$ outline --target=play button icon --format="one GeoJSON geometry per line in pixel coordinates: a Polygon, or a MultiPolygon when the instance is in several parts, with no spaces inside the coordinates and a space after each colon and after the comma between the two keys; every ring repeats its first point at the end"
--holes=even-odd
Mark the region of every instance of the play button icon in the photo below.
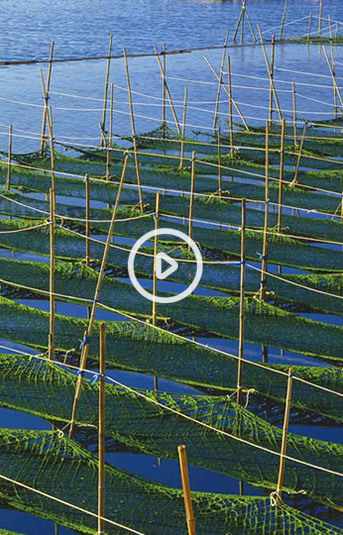
{"type": "MultiPolygon", "coordinates": [[[[131,282],[137,291],[143,296],[151,301],[159,303],[173,303],[182,300],[193,292],[199,283],[201,279],[203,269],[203,265],[201,253],[195,242],[186,234],[178,230],[169,228],[159,228],[161,229],[149,231],[139,238],[131,249],[128,260],[128,271],[131,282]],[[137,252],[144,243],[161,235],[173,236],[179,242],[180,240],[186,243],[194,253],[195,261],[187,260],[191,265],[193,261],[195,265],[195,275],[190,285],[184,290],[178,294],[166,296],[153,295],[142,287],[135,274],[134,263],[137,252]]],[[[151,256],[155,261],[156,276],[158,280],[165,280],[179,269],[179,263],[182,263],[182,260],[176,260],[164,252],[159,252],[155,258],[152,254],[151,256]]]]}
{"type": "Polygon", "coordinates": [[[173,273],[178,269],[178,262],[165,253],[161,252],[156,255],[156,275],[159,280],[163,280],[173,273]],[[166,263],[170,266],[163,270],[163,264],[166,263]]]}

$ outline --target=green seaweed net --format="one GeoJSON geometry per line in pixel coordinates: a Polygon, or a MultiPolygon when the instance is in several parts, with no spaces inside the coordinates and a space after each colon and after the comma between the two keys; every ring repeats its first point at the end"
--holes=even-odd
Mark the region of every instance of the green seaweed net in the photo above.
{"type": "MultiPolygon", "coordinates": [[[[282,431],[243,408],[228,397],[159,393],[143,391],[134,392],[112,385],[107,385],[106,404],[106,431],[109,436],[145,453],[165,457],[176,458],[178,444],[186,443],[189,462],[207,469],[211,469],[264,488],[275,489],[280,457],[271,452],[280,453],[282,431]],[[178,412],[214,428],[209,429],[192,420],[183,418],[178,412]],[[233,437],[226,436],[216,431],[224,431],[233,437]],[[162,405],[155,405],[154,400],[162,405]]],[[[2,406],[27,411],[47,419],[69,422],[77,377],[47,361],[2,355],[0,359],[0,397],[2,406]]],[[[302,491],[308,496],[328,505],[340,506],[343,502],[343,478],[288,460],[284,483],[286,490],[291,493],[302,491]]],[[[343,446],[299,436],[289,432],[287,446],[287,456],[331,470],[340,470],[340,460],[343,454],[343,446]]],[[[77,424],[97,426],[98,419],[97,404],[99,386],[86,380],[78,407],[77,424]]]]}
{"type": "MultiPolygon", "coordinates": [[[[97,511],[97,461],[92,455],[72,441],[50,432],[0,430],[1,473],[22,483],[93,512],[97,511]]],[[[218,535],[227,533],[253,535],[286,533],[299,535],[323,533],[339,535],[343,531],[284,505],[277,508],[271,506],[268,498],[242,497],[196,492],[192,492],[192,498],[198,533],[218,535]]],[[[106,500],[105,517],[147,534],[170,535],[186,531],[182,492],[132,475],[124,471],[106,465],[106,500]]],[[[2,480],[0,484],[0,497],[12,507],[35,514],[84,533],[95,534],[96,520],[85,513],[70,508],[9,482],[2,480]]],[[[128,531],[106,523],[106,533],[122,534],[128,531]]]]}

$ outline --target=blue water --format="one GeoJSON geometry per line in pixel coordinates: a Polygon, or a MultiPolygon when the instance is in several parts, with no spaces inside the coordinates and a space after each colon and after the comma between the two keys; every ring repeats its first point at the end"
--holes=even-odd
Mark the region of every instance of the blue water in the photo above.
{"type": "MultiPolygon", "coordinates": [[[[130,53],[150,53],[154,42],[160,48],[165,42],[168,50],[222,45],[227,28],[232,34],[241,6],[240,1],[162,0],[108,0],[73,2],[62,0],[2,0],[0,8],[1,60],[44,59],[48,58],[51,39],[55,41],[55,56],[59,58],[106,55],[109,35],[114,35],[114,54],[121,54],[123,47],[130,53]]],[[[50,104],[53,108],[55,137],[59,140],[96,146],[99,141],[98,123],[102,113],[103,84],[106,62],[100,61],[57,64],[53,69],[50,104]],[[91,97],[99,100],[88,100],[83,97],[91,97]]],[[[296,81],[299,119],[313,117],[325,119],[332,115],[332,85],[325,59],[318,46],[286,45],[278,48],[276,54],[276,80],[281,106],[288,117],[292,108],[291,81],[296,81]],[[319,102],[309,101],[308,96],[316,98],[319,102]]],[[[7,127],[11,122],[14,127],[14,152],[34,150],[38,148],[43,106],[39,65],[0,67],[0,149],[7,149],[7,127]]],[[[188,135],[194,129],[201,129],[211,133],[214,104],[217,88],[215,80],[204,60],[205,54],[219,71],[222,51],[208,50],[167,57],[168,81],[178,115],[181,120],[184,86],[188,87],[188,135]]],[[[263,56],[260,47],[230,48],[234,95],[247,119],[254,124],[263,124],[267,113],[269,84],[263,56]]],[[[157,127],[161,119],[161,79],[155,58],[129,59],[137,130],[144,131],[157,127]]],[[[160,482],[180,488],[178,465],[175,461],[163,460],[160,467],[154,457],[119,453],[107,455],[107,460],[115,465],[160,482]]],[[[115,134],[126,134],[130,132],[125,74],[123,60],[112,60],[110,81],[115,84],[115,134]]],[[[266,37],[271,37],[273,28],[279,26],[284,6],[284,0],[249,0],[248,9],[255,28],[258,21],[266,37]]],[[[0,527],[14,530],[28,535],[53,534],[55,527],[49,522],[15,511],[0,510],[0,527]]],[[[238,493],[238,482],[219,474],[190,466],[192,489],[205,491],[238,493]]],[[[3,409],[0,413],[0,427],[47,429],[47,423],[38,418],[3,409]]],[[[286,22],[303,19],[313,12],[313,31],[316,31],[319,0],[291,0],[286,22]]],[[[342,443],[340,430],[310,426],[292,426],[293,432],[342,443]]],[[[113,377],[136,387],[153,388],[153,377],[114,371],[113,377]]],[[[287,352],[280,357],[280,351],[270,347],[270,361],[291,364],[314,364],[309,358],[287,352]]],[[[343,21],[343,4],[341,0],[331,0],[324,3],[324,19],[330,14],[333,20],[343,21]]],[[[85,307],[60,303],[57,312],[85,318],[85,307]]],[[[192,393],[194,389],[173,382],[159,379],[160,390],[192,393]]],[[[220,349],[237,353],[237,342],[214,339],[202,340],[220,349]]],[[[304,34],[307,30],[308,18],[285,27],[285,35],[304,34]]],[[[245,356],[255,360],[261,360],[261,347],[246,343],[245,356]]],[[[341,48],[335,48],[337,80],[343,79],[343,56],[341,48]]],[[[227,99],[223,93],[220,111],[222,119],[227,119],[227,99]]],[[[15,258],[46,261],[44,257],[18,253],[15,258]]],[[[113,314],[101,310],[96,318],[107,320],[117,319],[113,314]]],[[[25,301],[30,305],[46,310],[47,302],[25,301]]],[[[246,494],[258,494],[258,490],[245,485],[246,494]]],[[[19,347],[6,340],[0,340],[0,344],[19,347]]],[[[0,256],[11,256],[11,251],[1,250],[0,256]]],[[[331,321],[328,317],[316,314],[316,319],[331,321]]],[[[167,119],[173,127],[171,112],[167,110],[167,119]]],[[[66,535],[71,532],[60,527],[59,534],[66,535]]],[[[247,43],[252,41],[246,26],[247,43]]],[[[66,202],[77,203],[75,199],[62,199],[66,202]]],[[[324,32],[328,23],[323,21],[324,32]]]]}

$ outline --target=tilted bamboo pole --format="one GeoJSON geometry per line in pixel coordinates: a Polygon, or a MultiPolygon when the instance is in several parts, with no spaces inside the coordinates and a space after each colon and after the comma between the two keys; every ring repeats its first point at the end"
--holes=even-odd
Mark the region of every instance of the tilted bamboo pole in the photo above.
{"type": "Polygon", "coordinates": [[[297,120],[296,101],[296,88],[294,80],[292,83],[292,93],[293,113],[293,119],[294,139],[294,146],[296,149],[297,145],[297,120]]]}
{"type": "Polygon", "coordinates": [[[277,228],[277,232],[281,233],[282,223],[282,216],[283,194],[284,168],[285,152],[285,119],[282,119],[281,124],[280,154],[279,175],[278,201],[278,211],[277,228]]]}
{"type": "MultiPolygon", "coordinates": [[[[195,164],[196,152],[194,151],[192,152],[191,171],[191,183],[189,201],[189,212],[188,219],[189,217],[188,234],[189,238],[192,239],[193,233],[193,218],[194,202],[195,180],[195,164]]],[[[190,252],[191,248],[190,245],[188,245],[188,249],[190,252]]]]}
{"type": "Polygon", "coordinates": [[[336,81],[336,79],[332,69],[332,66],[329,59],[326,49],[326,48],[324,45],[322,46],[324,53],[329,69],[330,73],[332,78],[333,84],[336,90],[336,92],[338,96],[342,107],[343,107],[343,101],[341,93],[336,81]]]}
{"type": "Polygon", "coordinates": [[[180,149],[180,160],[179,169],[183,169],[184,159],[185,136],[186,134],[186,119],[187,105],[188,93],[188,89],[186,86],[184,89],[184,95],[183,112],[182,127],[182,131],[180,149]]]}
{"type": "Polygon", "coordinates": [[[287,450],[287,440],[290,414],[292,393],[293,381],[293,370],[294,369],[290,368],[288,374],[286,401],[284,418],[282,439],[280,460],[278,477],[276,493],[277,500],[282,500],[282,492],[284,479],[285,463],[285,458],[287,450]]]}
{"type": "Polygon", "coordinates": [[[298,156],[295,168],[294,177],[292,181],[292,184],[296,184],[298,179],[298,175],[300,167],[302,155],[304,144],[306,133],[307,125],[307,121],[305,121],[301,138],[298,156]]]}
{"type": "Polygon", "coordinates": [[[105,535],[105,523],[104,519],[105,515],[105,421],[106,399],[106,383],[105,379],[106,369],[106,323],[100,323],[99,364],[99,377],[98,428],[98,512],[97,535],[105,535]]]}
{"type": "Polygon", "coordinates": [[[335,119],[337,118],[338,114],[338,102],[335,81],[336,83],[336,66],[334,57],[333,44],[332,39],[330,44],[331,54],[331,62],[332,70],[333,86],[333,90],[334,110],[334,115],[335,119]]]}
{"type": "Polygon", "coordinates": [[[85,337],[82,343],[80,362],[80,370],[81,372],[78,378],[75,390],[69,433],[69,438],[72,438],[79,399],[81,392],[83,381],[83,376],[82,371],[85,369],[87,362],[89,350],[89,340],[92,334],[94,325],[96,311],[101,288],[104,275],[107,258],[113,233],[122,190],[125,177],[128,159],[128,154],[124,160],[123,168],[111,220],[107,237],[100,269],[98,276],[96,287],[92,304],[91,313],[85,337]]]}
{"type": "Polygon", "coordinates": [[[272,38],[271,54],[270,75],[269,73],[270,79],[269,101],[269,120],[272,125],[273,115],[273,88],[274,80],[275,58],[275,35],[273,35],[272,38]]]}
{"type": "Polygon", "coordinates": [[[188,531],[188,535],[196,535],[196,529],[191,495],[190,484],[187,459],[186,448],[185,444],[178,446],[178,451],[180,468],[184,500],[186,519],[187,527],[188,531]]]}
{"type": "Polygon", "coordinates": [[[215,108],[213,126],[213,133],[215,133],[216,132],[218,116],[219,105],[220,101],[220,97],[223,80],[224,69],[226,52],[229,34],[229,30],[226,31],[226,32],[223,49],[221,63],[220,72],[217,89],[215,108]]]}
{"type": "MultiPolygon", "coordinates": [[[[107,110],[108,94],[109,80],[110,72],[111,60],[113,41],[113,36],[111,35],[110,34],[108,53],[106,69],[105,78],[104,94],[103,109],[101,125],[104,132],[106,131],[106,122],[107,110]]],[[[100,142],[102,147],[104,147],[105,146],[103,136],[101,136],[100,142]]]]}
{"type": "Polygon", "coordinates": [[[137,144],[136,135],[135,122],[133,108],[131,86],[130,77],[128,64],[126,51],[125,47],[123,50],[125,66],[126,73],[128,94],[130,111],[131,125],[132,136],[133,140],[134,154],[136,170],[136,174],[138,190],[139,202],[141,212],[143,212],[143,199],[142,195],[141,182],[139,162],[137,150],[137,144]]]}
{"type": "Polygon", "coordinates": [[[110,101],[110,124],[108,141],[107,145],[106,162],[106,177],[108,181],[111,177],[112,171],[112,155],[113,133],[113,118],[114,96],[114,86],[112,82],[111,84],[110,101]]]}
{"type": "Polygon", "coordinates": [[[8,152],[8,158],[7,175],[6,186],[6,190],[9,191],[11,187],[11,181],[12,161],[12,150],[13,128],[11,123],[9,126],[8,152]]]}
{"type": "Polygon", "coordinates": [[[266,51],[265,45],[263,41],[263,37],[261,31],[260,25],[258,24],[257,26],[261,44],[264,57],[270,81],[271,86],[277,108],[278,113],[280,121],[283,119],[279,101],[274,82],[272,75],[271,67],[269,63],[268,57],[266,51]]]}
{"type": "Polygon", "coordinates": [[[222,196],[222,175],[221,156],[221,139],[220,126],[217,131],[217,147],[218,167],[218,188],[219,198],[223,197],[222,196]]]}
{"type": "MultiPolygon", "coordinates": [[[[166,78],[164,79],[165,87],[169,103],[173,116],[176,127],[179,135],[181,135],[181,130],[177,115],[174,106],[173,102],[169,88],[166,78]]],[[[159,66],[162,78],[163,78],[163,68],[160,56],[158,53],[156,45],[154,44],[153,46],[156,56],[157,61],[159,66]]]]}
{"type": "Polygon", "coordinates": [[[257,41],[257,40],[253,26],[253,24],[252,24],[248,10],[246,8],[246,15],[250,29],[254,42],[255,44],[257,41]]]}
{"type": "Polygon", "coordinates": [[[40,155],[43,156],[44,150],[45,138],[46,130],[48,115],[48,104],[50,89],[53,60],[54,50],[54,42],[52,41],[50,50],[50,54],[48,72],[47,76],[46,89],[44,97],[44,106],[43,115],[42,128],[40,146],[40,155]]]}
{"type": "Polygon", "coordinates": [[[245,22],[246,4],[246,0],[242,0],[242,11],[241,28],[241,37],[240,42],[243,43],[244,41],[244,30],[245,22]]]}
{"type": "Polygon", "coordinates": [[[284,28],[287,14],[288,2],[288,0],[285,0],[284,8],[282,18],[280,30],[279,36],[279,40],[281,41],[283,37],[284,28]]]}
{"type": "Polygon", "coordinates": [[[244,318],[245,296],[245,266],[246,244],[246,200],[242,198],[241,205],[241,256],[240,265],[240,297],[239,320],[239,333],[238,356],[237,381],[237,390],[236,399],[239,404],[242,402],[242,391],[243,367],[244,345],[244,318]]]}
{"type": "MultiPolygon", "coordinates": [[[[243,115],[235,100],[231,94],[231,99],[233,104],[243,123],[247,131],[249,131],[249,129],[248,125],[245,120],[243,115]]],[[[217,79],[219,82],[219,76],[214,68],[206,56],[204,56],[204,58],[206,62],[217,79]]],[[[229,91],[224,84],[223,86],[224,91],[228,94],[227,95],[230,97],[229,91]]]]}
{"type": "Polygon", "coordinates": [[[243,2],[242,5],[239,16],[236,23],[233,36],[233,40],[235,43],[237,36],[238,32],[241,22],[243,11],[243,2]]]}
{"type": "Polygon", "coordinates": [[[55,193],[52,187],[49,191],[50,203],[50,220],[49,235],[50,255],[49,278],[49,327],[48,350],[48,356],[49,360],[53,361],[55,357],[55,316],[56,308],[54,292],[55,266],[56,261],[55,260],[55,193]]]}
{"type": "Polygon", "coordinates": [[[227,61],[227,65],[228,85],[229,107],[229,125],[230,133],[229,131],[230,139],[230,155],[232,159],[234,156],[234,147],[233,126],[233,112],[232,91],[232,87],[231,66],[231,60],[230,56],[228,56],[227,61]]]}

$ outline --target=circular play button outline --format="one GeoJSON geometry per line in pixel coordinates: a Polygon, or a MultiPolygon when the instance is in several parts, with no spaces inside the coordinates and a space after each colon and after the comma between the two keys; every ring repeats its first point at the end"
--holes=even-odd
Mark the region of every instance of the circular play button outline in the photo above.
{"type": "Polygon", "coordinates": [[[144,297],[153,302],[162,303],[174,303],[182,300],[191,294],[196,288],[201,280],[203,269],[203,264],[201,252],[196,244],[188,235],[181,231],[169,228],[158,228],[160,229],[150,231],[146,233],[137,240],[131,249],[128,260],[128,271],[131,282],[136,290],[144,297]],[[185,290],[178,294],[166,297],[164,296],[154,296],[142,287],[135,274],[134,267],[134,263],[136,255],[140,247],[148,240],[155,237],[157,235],[171,235],[176,237],[187,243],[194,253],[196,260],[196,271],[195,276],[191,284],[185,290]]]}

